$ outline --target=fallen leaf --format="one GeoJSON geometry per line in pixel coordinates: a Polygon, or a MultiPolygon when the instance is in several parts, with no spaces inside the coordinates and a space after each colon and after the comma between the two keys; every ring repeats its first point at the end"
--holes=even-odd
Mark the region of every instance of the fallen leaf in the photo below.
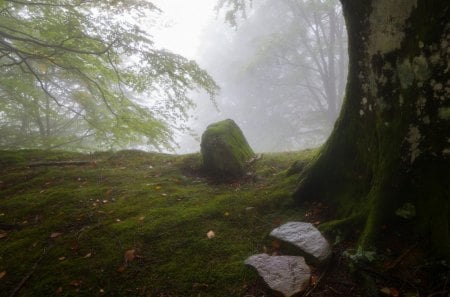
{"type": "Polygon", "coordinates": [[[91,253],[87,253],[83,258],[87,258],[91,257],[92,254],[91,253]]]}
{"type": "Polygon", "coordinates": [[[135,254],[135,249],[129,249],[131,250],[127,250],[124,255],[125,264],[127,264],[131,262],[135,259],[136,255],[135,254]]]}
{"type": "Polygon", "coordinates": [[[121,220],[120,219],[116,219],[116,222],[121,222],[121,220]]]}
{"type": "Polygon", "coordinates": [[[386,287],[385,287],[381,289],[380,288],[380,292],[384,293],[382,294],[390,295],[390,289],[386,287]]]}
{"type": "Polygon", "coordinates": [[[401,296],[400,295],[400,291],[399,293],[398,289],[394,288],[390,288],[390,296],[395,297],[401,296]]]}
{"type": "Polygon", "coordinates": [[[273,240],[271,244],[273,249],[275,250],[279,250],[281,247],[281,242],[277,240],[273,240]]]}
{"type": "Polygon", "coordinates": [[[226,217],[228,217],[230,215],[229,212],[225,212],[224,215],[226,217]]]}
{"type": "Polygon", "coordinates": [[[317,276],[315,275],[311,275],[310,280],[310,284],[311,286],[315,286],[317,284],[318,280],[317,276]]]}
{"type": "Polygon", "coordinates": [[[61,261],[65,260],[67,258],[63,256],[61,257],[59,257],[58,260],[61,261]]]}
{"type": "Polygon", "coordinates": [[[124,267],[126,266],[122,266],[118,267],[116,271],[120,273],[124,272],[126,268],[124,267]]]}
{"type": "Polygon", "coordinates": [[[0,232],[0,239],[7,237],[8,234],[5,232],[0,232]]]}
{"type": "Polygon", "coordinates": [[[75,287],[77,287],[81,285],[82,281],[80,280],[74,280],[70,282],[70,286],[71,285],[75,287]]]}
{"type": "Polygon", "coordinates": [[[1,273],[0,271],[0,279],[1,279],[6,275],[6,271],[2,271],[1,273]]]}
{"type": "Polygon", "coordinates": [[[161,186],[156,186],[155,188],[156,190],[160,190],[161,188],[161,186]]]}
{"type": "Polygon", "coordinates": [[[140,216],[142,217],[138,217],[140,218],[137,220],[142,221],[146,218],[144,216],[140,216]]]}
{"type": "Polygon", "coordinates": [[[211,239],[215,237],[215,235],[214,231],[211,230],[207,232],[207,236],[210,240],[211,239]]]}
{"type": "Polygon", "coordinates": [[[63,292],[63,288],[62,287],[58,287],[56,291],[54,292],[57,294],[61,294],[63,292]]]}
{"type": "Polygon", "coordinates": [[[52,234],[51,232],[50,238],[55,238],[59,237],[64,233],[58,232],[53,232],[52,234]]]}

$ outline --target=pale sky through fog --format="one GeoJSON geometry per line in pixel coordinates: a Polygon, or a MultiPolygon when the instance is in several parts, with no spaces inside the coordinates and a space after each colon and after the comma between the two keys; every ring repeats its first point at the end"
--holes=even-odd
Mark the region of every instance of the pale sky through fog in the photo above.
{"type": "Polygon", "coordinates": [[[162,19],[166,21],[169,26],[153,33],[157,47],[163,47],[190,59],[196,59],[197,50],[201,44],[200,36],[203,29],[209,21],[215,18],[215,14],[214,7],[217,0],[154,0],[153,3],[163,10],[162,19]]]}

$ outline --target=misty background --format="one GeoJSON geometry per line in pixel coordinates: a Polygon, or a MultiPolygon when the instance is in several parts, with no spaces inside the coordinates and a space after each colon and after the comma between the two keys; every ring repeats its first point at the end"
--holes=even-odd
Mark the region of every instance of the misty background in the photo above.
{"type": "Polygon", "coordinates": [[[295,150],[318,146],[326,140],[339,113],[346,83],[348,62],[346,29],[339,1],[308,1],[288,0],[278,1],[269,0],[254,2],[244,18],[237,19],[237,28],[224,22],[224,14],[217,14],[211,6],[211,12],[214,17],[209,17],[201,31],[199,46],[194,53],[183,52],[183,48],[172,48],[182,54],[189,54],[205,69],[211,74],[221,88],[219,95],[212,103],[207,95],[193,94],[197,106],[192,112],[187,126],[192,129],[192,134],[178,135],[179,147],[178,152],[182,153],[198,151],[201,134],[210,123],[229,118],[234,119],[241,128],[254,150],[261,152],[295,150]]]}
{"type": "Polygon", "coordinates": [[[211,1],[155,0],[139,4],[146,8],[137,11],[132,4],[119,2],[120,10],[112,6],[88,3],[69,11],[55,7],[45,10],[38,6],[9,3],[8,8],[12,17],[4,16],[6,26],[2,27],[3,56],[0,60],[3,71],[0,92],[0,149],[14,149],[31,148],[88,151],[131,148],[169,152],[186,153],[200,151],[200,136],[209,124],[231,117],[240,126],[253,149],[258,152],[287,151],[318,146],[326,140],[339,113],[346,82],[348,60],[346,31],[340,5],[337,0],[254,0],[244,13],[230,14],[234,7],[218,7],[218,3],[229,3],[225,0],[211,1]],[[72,44],[67,48],[55,48],[54,41],[77,40],[84,35],[84,40],[72,44]]]}

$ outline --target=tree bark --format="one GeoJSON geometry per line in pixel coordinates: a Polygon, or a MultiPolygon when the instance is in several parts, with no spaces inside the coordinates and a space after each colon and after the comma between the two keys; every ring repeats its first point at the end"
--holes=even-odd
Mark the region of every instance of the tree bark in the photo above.
{"type": "Polygon", "coordinates": [[[450,107],[449,57],[450,53],[450,10],[448,0],[369,0],[365,1],[341,0],[348,30],[349,48],[349,70],[346,94],[340,116],[330,137],[315,160],[303,174],[294,197],[299,203],[311,199],[324,199],[335,205],[338,222],[347,222],[354,218],[365,224],[358,244],[364,249],[374,249],[381,226],[394,217],[396,210],[407,204],[415,207],[415,230],[426,236],[438,255],[450,259],[449,219],[450,209],[450,196],[448,184],[450,180],[450,125],[449,121],[450,107]]]}

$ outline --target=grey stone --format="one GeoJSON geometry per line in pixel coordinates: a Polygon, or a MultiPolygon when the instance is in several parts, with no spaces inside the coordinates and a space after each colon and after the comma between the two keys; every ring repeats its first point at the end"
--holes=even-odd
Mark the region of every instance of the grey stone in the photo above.
{"type": "Polygon", "coordinates": [[[305,255],[307,259],[312,258],[313,261],[317,261],[318,263],[322,263],[329,259],[332,253],[330,245],[317,228],[315,228],[312,224],[303,222],[289,222],[273,230],[269,235],[281,241],[287,242],[299,248],[305,255]]]}
{"type": "Polygon", "coordinates": [[[306,290],[309,285],[310,277],[310,268],[306,263],[304,258],[299,256],[270,256],[266,254],[258,254],[250,257],[245,261],[245,264],[254,267],[257,271],[271,289],[287,297],[293,296],[306,290]]]}

